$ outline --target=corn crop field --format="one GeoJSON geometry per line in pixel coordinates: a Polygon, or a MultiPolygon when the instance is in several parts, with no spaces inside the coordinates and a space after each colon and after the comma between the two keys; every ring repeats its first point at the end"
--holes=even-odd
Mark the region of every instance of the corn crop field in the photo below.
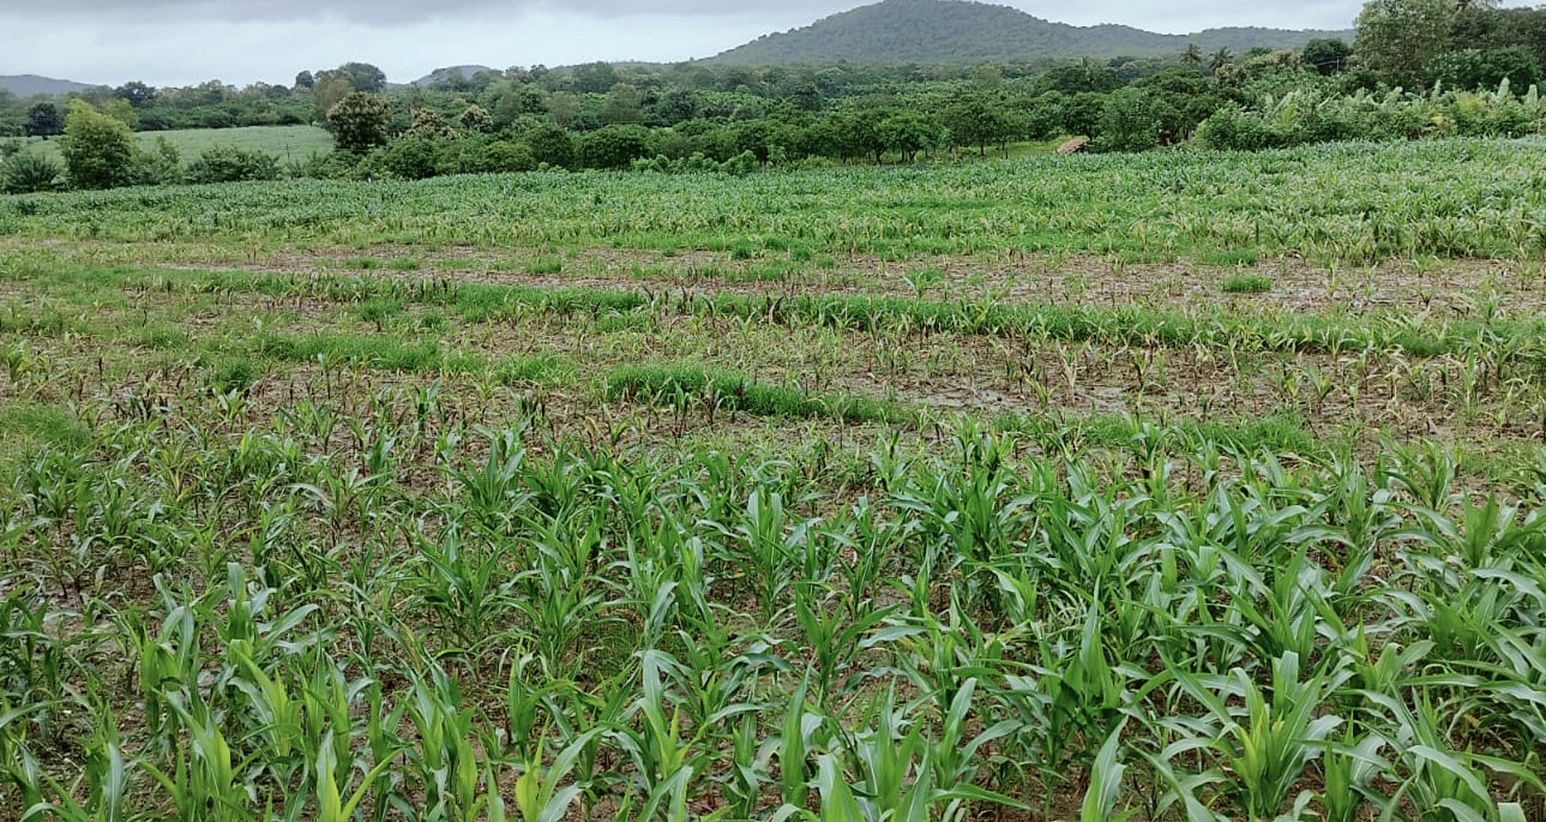
{"type": "Polygon", "coordinates": [[[696,175],[538,173],[397,183],[283,182],[0,197],[0,819],[114,822],[137,820],[855,820],[1451,820],[1546,820],[1546,141],[1449,140],[1403,145],[1341,145],[1263,153],[1030,158],[954,167],[696,175]]]}

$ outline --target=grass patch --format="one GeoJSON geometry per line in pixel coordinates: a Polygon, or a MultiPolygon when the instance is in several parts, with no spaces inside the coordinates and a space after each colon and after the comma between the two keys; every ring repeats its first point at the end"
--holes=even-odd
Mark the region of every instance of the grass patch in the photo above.
{"type": "Polygon", "coordinates": [[[27,403],[0,408],[0,441],[20,439],[29,440],[35,444],[74,450],[84,450],[92,444],[92,434],[68,409],[53,405],[27,403]]]}
{"type": "MultiPolygon", "coordinates": [[[[306,276],[149,269],[72,269],[41,265],[18,278],[96,278],[120,288],[145,287],[166,292],[199,293],[222,290],[353,303],[381,298],[453,310],[472,323],[538,310],[562,314],[587,313],[596,318],[608,312],[627,313],[643,308],[701,315],[727,315],[787,324],[818,324],[866,332],[906,325],[938,332],[1004,337],[1031,337],[1128,345],[1243,347],[1266,351],[1342,352],[1367,349],[1400,350],[1412,356],[1431,357],[1510,340],[1532,352],[1546,329],[1542,319],[1464,319],[1413,323],[1408,316],[1396,313],[1349,317],[1295,314],[1243,315],[1221,310],[1194,313],[1141,306],[1106,307],[1011,304],[983,301],[941,301],[853,294],[783,296],[743,294],[694,295],[646,294],[641,291],[588,288],[544,288],[509,284],[420,281],[344,276],[306,276]]],[[[79,324],[59,314],[45,320],[19,312],[0,316],[0,330],[62,332],[79,324]]]]}
{"type": "Polygon", "coordinates": [[[1223,284],[1222,289],[1225,293],[1246,295],[1251,294],[1262,294],[1271,291],[1273,287],[1272,281],[1264,275],[1256,274],[1240,274],[1229,277],[1223,284]]]}
{"type": "Polygon", "coordinates": [[[534,275],[556,275],[562,273],[565,267],[565,262],[562,257],[549,256],[535,259],[526,267],[527,273],[534,275]]]}
{"type": "Polygon", "coordinates": [[[145,327],[140,333],[139,338],[140,343],[146,347],[157,350],[166,350],[184,347],[188,344],[189,336],[185,330],[176,326],[165,323],[155,323],[145,327]]]}
{"type": "Polygon", "coordinates": [[[1079,417],[1007,414],[994,417],[994,427],[999,431],[1027,436],[1037,441],[1067,447],[1072,443],[1116,449],[1129,449],[1146,437],[1156,436],[1172,438],[1176,446],[1189,450],[1194,444],[1214,443],[1241,453],[1261,453],[1311,455],[1325,453],[1329,447],[1304,428],[1302,420],[1294,413],[1279,413],[1256,419],[1199,422],[1194,420],[1181,420],[1168,425],[1156,425],[1152,422],[1124,415],[1102,414],[1079,417]]]}
{"type": "Polygon", "coordinates": [[[242,357],[235,357],[226,359],[214,365],[208,372],[209,387],[221,395],[248,391],[262,376],[264,370],[259,364],[248,358],[242,357]]]}
{"type": "Polygon", "coordinates": [[[503,385],[542,385],[549,386],[570,381],[578,370],[574,364],[555,355],[549,354],[542,354],[514,358],[498,365],[494,370],[494,378],[503,385]]]}
{"type": "Polygon", "coordinates": [[[721,410],[745,412],[757,416],[789,418],[835,418],[854,423],[884,422],[895,423],[913,419],[914,415],[895,403],[847,395],[829,395],[813,396],[796,387],[761,383],[744,374],[720,369],[707,369],[692,365],[636,365],[615,369],[606,380],[606,392],[609,399],[646,400],[666,403],[679,407],[704,403],[721,410]]]}
{"type": "Polygon", "coordinates": [[[362,321],[375,324],[380,331],[385,323],[403,313],[404,306],[401,300],[390,298],[376,298],[363,303],[354,311],[362,321]]]}
{"type": "Polygon", "coordinates": [[[425,372],[441,370],[443,362],[439,346],[433,342],[406,342],[383,336],[314,334],[296,336],[270,333],[257,340],[256,351],[262,356],[286,362],[315,362],[321,359],[405,372],[425,372]]]}

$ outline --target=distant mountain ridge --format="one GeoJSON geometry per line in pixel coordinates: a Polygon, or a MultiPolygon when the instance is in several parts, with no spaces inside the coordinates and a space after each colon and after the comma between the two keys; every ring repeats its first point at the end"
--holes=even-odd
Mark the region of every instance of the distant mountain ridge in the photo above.
{"type": "Polygon", "coordinates": [[[1217,28],[1186,35],[1160,34],[1122,25],[1076,26],[1044,20],[1012,7],[964,0],[886,0],[824,18],[806,27],[765,36],[711,58],[705,62],[742,65],[825,64],[841,61],[877,64],[929,63],[938,64],[997,60],[1141,57],[1180,53],[1190,43],[1209,53],[1225,47],[1240,53],[1256,47],[1296,48],[1319,36],[1352,39],[1352,31],[1287,30],[1249,27],[1217,28]]]}
{"type": "Polygon", "coordinates": [[[49,95],[58,95],[84,91],[96,87],[89,84],[29,74],[20,75],[0,75],[0,88],[19,97],[29,97],[40,94],[49,95]]]}

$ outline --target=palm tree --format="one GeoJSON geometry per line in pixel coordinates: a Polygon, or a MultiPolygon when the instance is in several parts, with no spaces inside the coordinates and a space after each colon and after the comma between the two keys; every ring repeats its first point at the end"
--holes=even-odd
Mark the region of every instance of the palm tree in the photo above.
{"type": "Polygon", "coordinates": [[[1209,62],[1209,67],[1215,74],[1223,67],[1229,65],[1232,61],[1234,56],[1228,47],[1222,47],[1212,55],[1209,62]]]}
{"type": "Polygon", "coordinates": [[[1181,61],[1185,64],[1193,66],[1200,66],[1203,62],[1203,55],[1201,50],[1196,43],[1189,43],[1181,55],[1181,61]]]}

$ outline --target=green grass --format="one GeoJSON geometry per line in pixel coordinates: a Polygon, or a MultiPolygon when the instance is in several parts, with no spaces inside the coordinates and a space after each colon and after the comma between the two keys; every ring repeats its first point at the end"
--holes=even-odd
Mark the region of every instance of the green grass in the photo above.
{"type": "MultiPolygon", "coordinates": [[[[164,138],[176,148],[185,162],[193,160],[209,148],[218,147],[236,147],[264,152],[278,157],[283,161],[300,161],[315,153],[327,153],[333,149],[333,136],[324,129],[307,125],[289,126],[259,126],[224,129],[195,129],[154,132],[137,132],[135,136],[141,147],[147,150],[155,149],[158,139],[164,138]]],[[[47,140],[34,143],[34,149],[52,157],[59,157],[57,141],[47,140]]]]}
{"type": "Polygon", "coordinates": [[[607,394],[610,398],[643,401],[661,401],[679,406],[702,403],[723,411],[741,411],[759,416],[794,418],[830,417],[853,423],[902,422],[916,417],[895,403],[846,395],[813,396],[795,386],[763,384],[745,375],[720,369],[707,369],[692,365],[634,365],[614,370],[606,379],[607,394]]]}
{"type": "Polygon", "coordinates": [[[0,199],[0,234],[29,238],[234,242],[235,237],[261,237],[273,246],[421,244],[567,249],[594,246],[640,249],[711,249],[750,259],[774,249],[805,249],[814,254],[873,254],[900,261],[933,254],[1089,253],[1129,260],[1246,260],[1288,256],[1346,265],[1433,256],[1511,258],[1542,245],[1534,215],[1546,202],[1532,175],[1546,159],[1546,140],[1453,139],[1378,145],[1326,145],[1255,154],[1182,151],[1078,158],[1032,156],[1007,161],[912,168],[850,168],[750,175],[746,177],[536,173],[404,182],[287,181],[229,186],[217,203],[191,188],[81,193],[0,199]]]}
{"type": "Polygon", "coordinates": [[[298,363],[330,362],[358,364],[380,369],[413,372],[439,371],[446,362],[438,345],[431,341],[409,342],[386,336],[319,334],[295,335],[267,334],[257,341],[255,353],[285,362],[298,363]]]}
{"type": "Polygon", "coordinates": [[[1230,277],[1223,283],[1222,290],[1229,294],[1263,294],[1271,291],[1273,287],[1272,281],[1265,276],[1257,274],[1238,274],[1230,277]]]}
{"type": "MultiPolygon", "coordinates": [[[[365,276],[288,276],[239,272],[42,265],[22,260],[8,271],[11,278],[47,277],[54,285],[78,282],[196,293],[215,289],[361,303],[381,300],[453,309],[469,322],[483,322],[534,309],[557,313],[626,314],[648,308],[709,316],[718,315],[864,331],[892,328],[900,324],[942,332],[1003,337],[1033,336],[1054,339],[1122,344],[1235,346],[1258,350],[1331,352],[1399,349],[1413,356],[1432,357],[1508,340],[1514,357],[1539,358],[1546,320],[1535,318],[1417,320],[1401,312],[1354,317],[1294,314],[1250,315],[1218,310],[1190,312],[1141,306],[1105,307],[950,301],[846,294],[785,297],[727,293],[697,298],[666,294],[651,298],[641,291],[594,288],[545,288],[509,284],[397,280],[365,276]]],[[[83,322],[55,312],[42,317],[27,313],[0,314],[0,331],[31,329],[58,334],[83,322]]]]}
{"type": "Polygon", "coordinates": [[[87,448],[91,441],[91,432],[77,420],[68,409],[56,406],[33,404],[24,404],[0,407],[0,439],[13,437],[33,441],[38,444],[73,449],[87,448]]]}

